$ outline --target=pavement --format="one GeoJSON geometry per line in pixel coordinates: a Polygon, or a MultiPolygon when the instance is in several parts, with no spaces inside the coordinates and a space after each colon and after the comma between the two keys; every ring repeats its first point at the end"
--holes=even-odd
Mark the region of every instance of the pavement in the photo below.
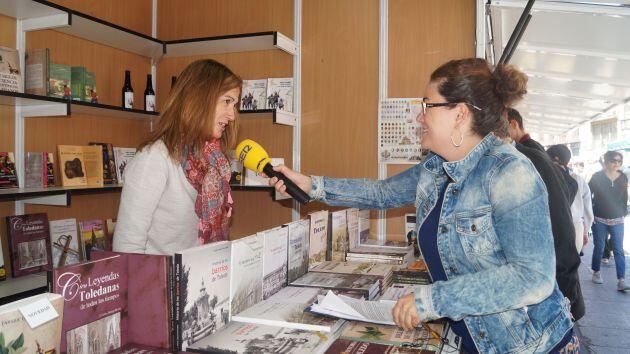
{"type": "MultiPolygon", "coordinates": [[[[614,258],[612,256],[608,265],[603,264],[600,269],[604,283],[596,284],[592,282],[591,259],[593,248],[591,239],[589,243],[585,248],[579,272],[580,276],[582,292],[585,300],[586,312],[585,316],[576,323],[576,328],[581,344],[581,353],[606,354],[630,354],[630,290],[621,293],[615,289],[617,285],[614,258]]],[[[626,284],[630,284],[630,234],[630,218],[626,218],[624,245],[626,256],[626,284]]]]}

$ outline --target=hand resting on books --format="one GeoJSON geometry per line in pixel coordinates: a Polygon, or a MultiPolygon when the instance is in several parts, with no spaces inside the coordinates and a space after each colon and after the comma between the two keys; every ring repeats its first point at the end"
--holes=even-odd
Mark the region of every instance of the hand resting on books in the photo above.
{"type": "Polygon", "coordinates": [[[419,325],[421,321],[415,305],[415,300],[414,295],[415,294],[411,293],[400,298],[397,302],[392,311],[393,318],[395,323],[399,326],[406,330],[409,330],[419,325]]]}

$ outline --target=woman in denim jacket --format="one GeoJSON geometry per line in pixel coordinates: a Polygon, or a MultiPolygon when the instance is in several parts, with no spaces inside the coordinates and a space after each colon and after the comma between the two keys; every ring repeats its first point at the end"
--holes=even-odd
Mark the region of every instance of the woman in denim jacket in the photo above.
{"type": "MultiPolygon", "coordinates": [[[[415,204],[420,236],[418,240],[434,282],[430,285],[416,286],[413,293],[400,299],[393,310],[394,321],[406,330],[431,319],[446,318],[452,323],[454,331],[462,337],[463,351],[489,353],[519,353],[576,352],[579,347],[565,299],[559,290],[554,278],[555,260],[546,188],[530,161],[498,137],[507,135],[506,108],[511,106],[526,93],[526,76],[512,67],[500,65],[492,72],[484,59],[464,59],[449,62],[434,71],[426,88],[423,109],[417,118],[422,125],[422,146],[432,151],[424,162],[386,180],[344,179],[302,175],[282,166],[274,168],[289,177],[315,200],[336,206],[348,206],[369,209],[386,209],[415,204]]],[[[270,182],[280,192],[286,190],[282,182],[273,177],[270,182]]]]}

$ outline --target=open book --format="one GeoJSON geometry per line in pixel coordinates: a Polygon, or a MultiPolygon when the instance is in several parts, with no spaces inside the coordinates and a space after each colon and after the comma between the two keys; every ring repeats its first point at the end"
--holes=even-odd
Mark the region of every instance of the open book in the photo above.
{"type": "Polygon", "coordinates": [[[344,319],[374,323],[378,324],[395,325],[392,315],[392,310],[396,302],[384,302],[359,300],[341,295],[335,295],[332,291],[328,291],[325,297],[320,299],[310,307],[310,311],[312,312],[344,319]]]}

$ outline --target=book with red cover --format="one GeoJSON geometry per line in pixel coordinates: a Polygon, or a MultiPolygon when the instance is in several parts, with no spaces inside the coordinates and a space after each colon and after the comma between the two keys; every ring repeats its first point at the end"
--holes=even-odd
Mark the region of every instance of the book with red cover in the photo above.
{"type": "Polygon", "coordinates": [[[84,353],[88,347],[90,352],[104,353],[118,348],[128,341],[128,306],[127,302],[128,294],[128,267],[127,262],[129,258],[117,256],[56,268],[48,273],[49,291],[64,296],[64,302],[61,345],[61,352],[76,353],[84,353]]]}
{"type": "Polygon", "coordinates": [[[48,218],[46,213],[37,213],[6,217],[7,231],[10,250],[10,255],[13,277],[17,277],[29,274],[42,272],[52,269],[52,261],[49,223],[48,218]]]}
{"type": "Polygon", "coordinates": [[[171,277],[170,270],[171,256],[112,252],[104,251],[94,251],[91,259],[96,260],[117,255],[127,258],[127,325],[129,341],[141,345],[166,349],[171,348],[171,343],[170,292],[170,283],[171,277]]]}

